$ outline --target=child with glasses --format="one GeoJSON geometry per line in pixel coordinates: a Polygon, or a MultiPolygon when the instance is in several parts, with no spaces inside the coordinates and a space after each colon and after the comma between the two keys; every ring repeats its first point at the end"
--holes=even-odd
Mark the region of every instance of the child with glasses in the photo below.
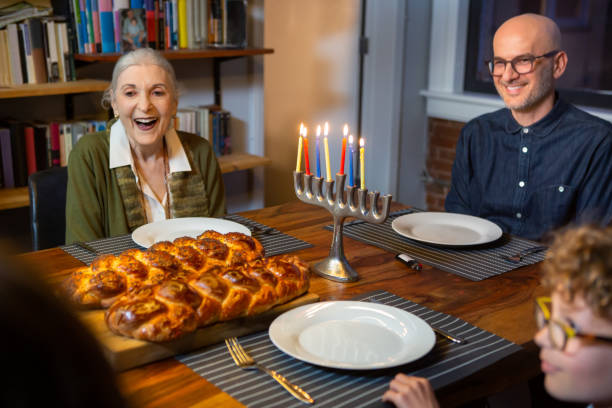
{"type": "MultiPolygon", "coordinates": [[[[551,297],[536,298],[535,313],[539,329],[535,336],[535,341],[541,349],[540,356],[545,388],[553,397],[570,402],[592,403],[593,408],[612,407],[612,226],[606,229],[586,226],[568,230],[557,236],[543,265],[544,276],[543,283],[550,291],[551,297]]],[[[383,400],[392,402],[398,407],[439,407],[430,383],[425,379],[398,374],[390,384],[390,388],[383,396],[383,400]]]]}
{"type": "Polygon", "coordinates": [[[612,406],[612,228],[604,229],[582,227],[564,233],[557,238],[549,253],[549,258],[544,265],[544,283],[551,291],[551,297],[536,299],[536,318],[539,328],[534,340],[540,347],[541,368],[545,375],[545,387],[550,394],[559,399],[576,402],[592,402],[596,408],[612,406]]]}

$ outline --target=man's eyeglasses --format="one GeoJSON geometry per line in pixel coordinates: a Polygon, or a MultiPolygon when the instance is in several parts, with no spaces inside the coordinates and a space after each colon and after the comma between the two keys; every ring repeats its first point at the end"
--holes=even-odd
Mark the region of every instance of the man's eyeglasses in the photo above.
{"type": "Polygon", "coordinates": [[[568,340],[575,337],[590,341],[612,343],[612,338],[582,333],[578,332],[574,327],[558,320],[552,320],[550,311],[551,299],[550,297],[538,297],[536,299],[535,316],[537,325],[540,330],[547,325],[550,342],[557,349],[564,350],[568,340]]]}
{"type": "Polygon", "coordinates": [[[495,58],[492,60],[486,61],[486,63],[492,76],[501,76],[505,72],[507,63],[510,63],[514,71],[519,74],[527,74],[532,72],[535,68],[535,60],[542,58],[547,58],[552,57],[557,54],[560,50],[554,50],[539,56],[535,56],[528,54],[518,56],[509,61],[499,58],[495,58]]]}

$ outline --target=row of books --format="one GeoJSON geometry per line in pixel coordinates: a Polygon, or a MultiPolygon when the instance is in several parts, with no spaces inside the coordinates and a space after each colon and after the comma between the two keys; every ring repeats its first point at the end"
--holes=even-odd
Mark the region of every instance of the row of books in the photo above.
{"type": "Polygon", "coordinates": [[[163,50],[174,49],[193,49],[209,47],[246,47],[246,2],[242,0],[71,0],[73,26],[76,34],[76,48],[79,53],[102,53],[125,52],[136,48],[147,47],[163,50]]]}
{"type": "Polygon", "coordinates": [[[6,86],[75,80],[74,60],[69,42],[67,22],[62,17],[45,17],[43,18],[30,18],[20,23],[8,23],[4,29],[0,30],[0,86],[6,86]]]}
{"type": "Polygon", "coordinates": [[[229,111],[222,109],[216,105],[208,105],[204,106],[180,108],[177,112],[175,123],[175,128],[179,130],[196,134],[208,140],[212,147],[216,156],[231,154],[231,141],[230,126],[231,116],[229,111]]]}
{"type": "Polygon", "coordinates": [[[51,167],[67,165],[68,158],[73,147],[84,134],[106,129],[106,121],[93,121],[53,122],[46,124],[33,124],[14,121],[0,122],[0,187],[5,188],[22,187],[27,186],[29,175],[35,172],[44,170],[51,167]]]}

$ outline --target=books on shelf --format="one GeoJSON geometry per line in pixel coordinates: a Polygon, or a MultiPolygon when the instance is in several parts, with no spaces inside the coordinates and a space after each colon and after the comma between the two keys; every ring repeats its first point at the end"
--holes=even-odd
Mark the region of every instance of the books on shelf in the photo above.
{"type": "Polygon", "coordinates": [[[0,57],[3,61],[0,65],[3,69],[0,75],[0,84],[6,86],[75,80],[73,53],[70,46],[68,24],[63,17],[45,17],[43,18],[31,18],[18,23],[12,23],[0,30],[0,57]]]}
{"type": "Polygon", "coordinates": [[[216,156],[231,154],[231,115],[229,111],[222,109],[217,105],[202,105],[204,106],[189,107],[178,109],[176,117],[175,129],[196,134],[208,140],[212,147],[216,156]]]}
{"type": "Polygon", "coordinates": [[[104,130],[107,122],[91,120],[89,121],[80,121],[41,123],[25,123],[14,121],[6,121],[0,124],[0,177],[2,187],[7,188],[22,187],[27,186],[27,179],[30,174],[52,167],[67,165],[69,156],[73,147],[84,134],[104,130]]]}

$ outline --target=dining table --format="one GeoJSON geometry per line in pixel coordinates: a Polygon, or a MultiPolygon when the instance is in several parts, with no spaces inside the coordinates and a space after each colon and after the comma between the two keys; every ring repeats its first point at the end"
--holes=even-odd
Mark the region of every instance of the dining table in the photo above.
{"type": "MultiPolygon", "coordinates": [[[[399,261],[393,252],[344,236],[344,253],[349,263],[360,277],[357,281],[348,283],[329,280],[312,273],[309,291],[319,296],[320,301],[348,300],[373,291],[386,291],[436,311],[454,316],[520,346],[520,350],[458,381],[435,390],[441,406],[458,406],[503,390],[536,377],[539,373],[538,349],[532,340],[536,327],[533,311],[534,299],[547,293],[540,283],[541,263],[524,266],[486,279],[475,281],[439,269],[424,262],[422,270],[416,270],[399,261]]],[[[197,373],[176,358],[171,357],[125,370],[117,373],[120,389],[127,400],[133,407],[236,407],[244,405],[197,373]]],[[[312,265],[328,256],[333,233],[328,227],[332,220],[330,213],[323,208],[295,201],[261,209],[243,212],[239,215],[311,244],[311,246],[292,253],[312,265]]],[[[59,247],[22,254],[23,258],[44,267],[45,279],[54,285],[60,284],[73,269],[84,264],[59,247]]],[[[393,201],[391,212],[411,207],[393,201]]],[[[397,372],[403,371],[401,366],[396,368],[397,372]]]]}

